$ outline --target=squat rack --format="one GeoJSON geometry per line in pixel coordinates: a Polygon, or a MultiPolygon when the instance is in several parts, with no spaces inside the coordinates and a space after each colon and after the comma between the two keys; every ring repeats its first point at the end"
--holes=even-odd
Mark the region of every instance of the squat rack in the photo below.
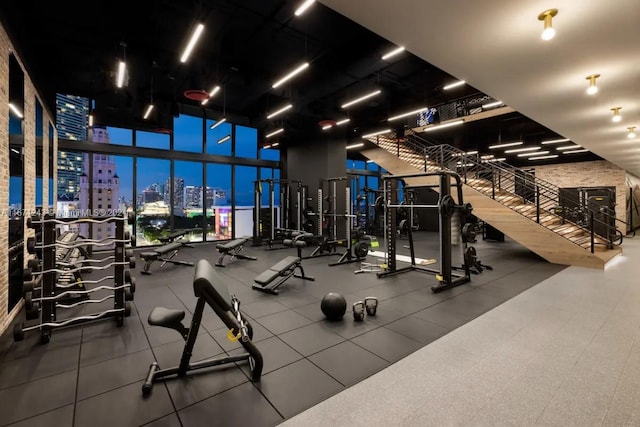
{"type": "Polygon", "coordinates": [[[439,284],[430,288],[433,293],[466,283],[470,281],[470,273],[467,267],[462,275],[453,272],[452,259],[451,218],[456,211],[462,211],[467,214],[471,213],[472,208],[470,204],[463,204],[462,185],[461,178],[457,173],[446,171],[397,175],[386,175],[382,177],[384,190],[385,237],[387,249],[386,258],[387,267],[385,271],[376,273],[378,277],[384,277],[409,271],[420,271],[435,274],[439,284]],[[407,178],[429,177],[427,176],[439,176],[439,200],[437,205],[419,204],[412,204],[413,208],[437,208],[439,213],[440,258],[438,270],[429,268],[416,264],[414,245],[411,227],[408,227],[407,234],[409,245],[411,262],[409,266],[402,268],[397,268],[396,261],[396,230],[397,210],[407,206],[398,203],[397,191],[399,182],[407,178]],[[451,179],[455,179],[458,203],[456,204],[451,194],[451,179]]]}
{"type": "Polygon", "coordinates": [[[296,181],[281,179],[262,179],[254,181],[255,190],[254,193],[254,215],[253,242],[254,246],[262,244],[262,239],[264,236],[270,245],[283,238],[278,234],[282,230],[298,230],[302,228],[303,206],[306,199],[306,188],[302,185],[301,181],[296,181]],[[269,209],[270,222],[267,224],[263,224],[261,212],[262,210],[262,195],[263,191],[262,186],[263,183],[268,183],[269,209]],[[275,196],[275,188],[276,184],[280,185],[280,208],[279,215],[276,215],[275,196]],[[295,199],[293,203],[295,211],[295,218],[292,219],[292,184],[295,184],[295,199]],[[268,226],[268,230],[263,229],[264,225],[268,226]]]}

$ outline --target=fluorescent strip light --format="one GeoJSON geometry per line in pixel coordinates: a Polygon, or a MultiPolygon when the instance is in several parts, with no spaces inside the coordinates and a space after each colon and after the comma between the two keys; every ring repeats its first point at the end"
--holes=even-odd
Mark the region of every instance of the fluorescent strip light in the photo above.
{"type": "Polygon", "coordinates": [[[373,160],[367,160],[366,163],[373,163],[373,160]]]}
{"type": "Polygon", "coordinates": [[[311,5],[315,3],[315,0],[306,0],[303,4],[298,7],[295,12],[294,11],[295,16],[299,16],[303,14],[311,5]]]}
{"type": "Polygon", "coordinates": [[[391,121],[408,116],[415,114],[417,114],[428,109],[428,107],[424,107],[422,108],[405,113],[395,116],[391,117],[386,120],[391,121]]]}
{"type": "Polygon", "coordinates": [[[340,126],[341,125],[349,122],[350,120],[350,118],[345,118],[347,119],[344,119],[340,121],[336,122],[336,126],[340,126]]]}
{"type": "Polygon", "coordinates": [[[571,140],[564,138],[566,139],[562,139],[550,140],[541,142],[541,144],[545,145],[548,144],[552,144],[565,142],[569,142],[571,140]]]}
{"type": "Polygon", "coordinates": [[[377,90],[375,91],[370,93],[353,100],[346,103],[341,106],[343,109],[353,105],[367,99],[377,95],[381,93],[381,90],[377,90]]]}
{"type": "Polygon", "coordinates": [[[195,29],[180,59],[180,62],[185,63],[189,57],[191,53],[202,33],[204,29],[204,25],[200,22],[195,29]]]}
{"type": "Polygon", "coordinates": [[[561,154],[565,154],[582,153],[587,152],[590,150],[584,149],[579,149],[577,150],[573,150],[565,151],[561,154]]]}
{"type": "Polygon", "coordinates": [[[557,155],[547,155],[545,156],[533,157],[529,157],[528,160],[536,160],[549,159],[556,158],[559,156],[557,155]]]}
{"type": "Polygon", "coordinates": [[[305,62],[292,71],[284,77],[272,85],[272,88],[276,88],[281,85],[287,81],[307,68],[308,68],[309,64],[305,62]]]}
{"type": "Polygon", "coordinates": [[[464,85],[466,83],[464,80],[460,80],[460,81],[455,82],[447,85],[443,87],[443,90],[447,90],[460,86],[464,85]]]}
{"type": "Polygon", "coordinates": [[[153,104],[149,104],[145,113],[143,117],[145,120],[148,118],[154,107],[154,105],[153,104]]]}
{"type": "Polygon", "coordinates": [[[494,158],[494,155],[492,154],[490,155],[482,155],[479,157],[483,160],[486,160],[494,158]]]}
{"type": "Polygon", "coordinates": [[[267,149],[272,147],[272,145],[270,144],[266,144],[268,145],[265,145],[261,148],[263,149],[267,149]]]}
{"type": "Polygon", "coordinates": [[[22,119],[23,117],[23,115],[17,107],[11,103],[8,104],[8,105],[10,109],[18,118],[22,119]]]}
{"type": "Polygon", "coordinates": [[[266,135],[265,134],[265,138],[269,138],[283,132],[284,130],[284,128],[280,128],[280,129],[274,131],[266,135]]]}
{"type": "Polygon", "coordinates": [[[556,147],[556,150],[561,151],[565,150],[569,150],[573,149],[582,148],[582,146],[580,145],[570,145],[572,146],[568,146],[556,147]]]}
{"type": "Polygon", "coordinates": [[[384,134],[391,132],[391,129],[387,129],[379,131],[364,135],[362,135],[362,138],[367,138],[379,135],[384,134]]]}
{"type": "Polygon", "coordinates": [[[458,120],[442,124],[429,126],[424,128],[423,131],[426,132],[435,130],[439,130],[439,129],[453,126],[463,124],[465,120],[461,119],[459,120],[458,120]]]}
{"type": "Polygon", "coordinates": [[[118,66],[117,76],[116,80],[116,84],[118,88],[122,88],[123,87],[126,69],[126,63],[123,61],[119,61],[118,66]]]}
{"type": "Polygon", "coordinates": [[[212,130],[219,126],[225,122],[226,122],[226,117],[223,117],[218,121],[211,125],[210,128],[212,130]]]}
{"type": "Polygon", "coordinates": [[[276,142],[272,144],[271,147],[272,148],[278,147],[280,144],[279,142],[276,142]]]}
{"type": "Polygon", "coordinates": [[[504,157],[500,157],[502,158],[497,158],[482,160],[481,162],[485,163],[496,162],[504,161],[507,159],[504,157]]]}
{"type": "Polygon", "coordinates": [[[463,154],[468,155],[473,155],[478,154],[478,151],[476,150],[474,151],[469,151],[463,154]]]}
{"type": "Polygon", "coordinates": [[[325,125],[327,126],[323,126],[322,129],[322,130],[326,130],[334,126],[332,125],[325,125]]]}
{"type": "Polygon", "coordinates": [[[532,152],[517,154],[517,157],[526,157],[542,155],[549,154],[549,151],[534,151],[536,152],[532,152]]]}
{"type": "Polygon", "coordinates": [[[13,148],[9,149],[16,154],[20,154],[21,153],[17,150],[13,148]]]}
{"type": "Polygon", "coordinates": [[[506,153],[514,153],[523,152],[540,150],[540,147],[526,147],[528,148],[523,148],[507,150],[503,151],[506,153]]]}
{"type": "Polygon", "coordinates": [[[404,51],[406,49],[403,47],[399,47],[390,51],[383,55],[381,59],[384,60],[385,60],[398,54],[404,51]]]}
{"type": "Polygon", "coordinates": [[[217,143],[220,144],[221,144],[231,139],[231,136],[229,135],[227,135],[223,137],[219,139],[218,139],[217,143]]]}
{"type": "Polygon", "coordinates": [[[292,108],[292,104],[288,104],[280,109],[267,115],[267,119],[270,119],[274,117],[291,108],[292,108]]]}
{"type": "Polygon", "coordinates": [[[523,141],[519,141],[517,142],[506,143],[502,144],[492,145],[487,148],[491,149],[495,149],[508,147],[513,146],[523,145],[523,141]]]}
{"type": "Polygon", "coordinates": [[[89,127],[92,127],[94,123],[94,117],[91,113],[88,117],[89,121],[89,127]]]}
{"type": "Polygon", "coordinates": [[[364,143],[357,143],[349,145],[348,146],[347,144],[346,149],[350,149],[357,148],[364,146],[364,143]]]}
{"type": "Polygon", "coordinates": [[[499,106],[503,104],[503,102],[501,101],[497,101],[489,103],[482,105],[483,110],[484,109],[486,109],[499,106]]]}
{"type": "Polygon", "coordinates": [[[208,98],[203,100],[201,103],[201,105],[205,105],[211,98],[215,96],[220,89],[220,87],[221,86],[217,85],[209,92],[209,94],[208,98]]]}

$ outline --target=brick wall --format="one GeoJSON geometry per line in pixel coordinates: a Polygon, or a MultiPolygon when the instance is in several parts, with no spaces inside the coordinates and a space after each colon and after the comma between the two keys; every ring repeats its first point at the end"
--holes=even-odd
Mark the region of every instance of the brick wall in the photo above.
{"type": "MultiPolygon", "coordinates": [[[[9,56],[12,51],[24,71],[25,68],[19,56],[19,52],[15,52],[11,42],[4,28],[0,24],[0,195],[0,211],[5,212],[9,205],[9,134],[8,130],[9,124],[9,56]]],[[[36,152],[35,121],[36,97],[40,98],[35,87],[25,70],[24,87],[24,120],[23,124],[24,140],[24,200],[23,209],[27,212],[35,210],[36,172],[36,152]]],[[[17,304],[9,314],[8,311],[8,247],[8,217],[5,213],[0,219],[0,261],[0,295],[0,333],[4,332],[22,308],[22,303],[17,304]]],[[[45,206],[48,200],[48,146],[44,157],[43,184],[43,201],[45,206]]],[[[55,123],[55,116],[44,108],[43,115],[43,133],[48,133],[49,123],[55,123]]],[[[57,133],[54,128],[54,154],[57,152],[57,133]]],[[[25,238],[34,235],[34,230],[25,228],[25,238]]],[[[57,173],[54,161],[54,195],[55,193],[55,181],[57,173]]],[[[30,256],[25,251],[25,265],[30,256]]]]}
{"type": "MultiPolygon", "coordinates": [[[[606,187],[615,186],[616,190],[616,217],[622,221],[626,221],[626,200],[628,191],[626,181],[626,174],[625,170],[618,167],[607,161],[600,161],[584,162],[535,166],[535,177],[552,183],[562,188],[583,187],[606,187]]],[[[616,227],[623,229],[619,223],[616,227]]]]}

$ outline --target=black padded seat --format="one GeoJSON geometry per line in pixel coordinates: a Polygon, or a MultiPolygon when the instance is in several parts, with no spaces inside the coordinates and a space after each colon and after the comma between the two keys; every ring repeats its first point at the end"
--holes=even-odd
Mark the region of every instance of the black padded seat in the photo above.
{"type": "Polygon", "coordinates": [[[207,260],[201,259],[196,265],[193,284],[194,289],[194,293],[197,298],[201,297],[203,293],[207,293],[223,311],[229,311],[232,309],[231,302],[231,298],[227,287],[223,284],[224,282],[220,276],[207,260]],[[210,287],[214,287],[215,292],[211,292],[210,287]]]}
{"type": "Polygon", "coordinates": [[[169,309],[161,307],[155,307],[151,312],[148,317],[148,323],[151,325],[162,326],[166,326],[180,323],[185,317],[185,313],[183,310],[173,309],[169,309]]]}
{"type": "Polygon", "coordinates": [[[140,255],[140,257],[144,260],[157,260],[160,255],[158,252],[142,252],[140,255]]]}
{"type": "Polygon", "coordinates": [[[171,242],[176,239],[188,233],[188,230],[179,230],[164,236],[162,236],[158,238],[159,241],[164,243],[171,242]]]}
{"type": "Polygon", "coordinates": [[[173,242],[155,249],[155,253],[156,252],[160,254],[164,254],[173,250],[179,249],[183,246],[181,243],[177,242],[173,242]]]}
{"type": "Polygon", "coordinates": [[[268,284],[274,280],[274,279],[282,274],[282,272],[290,270],[292,266],[300,263],[301,258],[294,256],[288,256],[257,276],[254,280],[257,283],[263,286],[268,284]]]}
{"type": "Polygon", "coordinates": [[[237,239],[224,243],[217,243],[216,248],[220,251],[229,251],[238,247],[244,244],[249,240],[247,239],[237,239]]]}

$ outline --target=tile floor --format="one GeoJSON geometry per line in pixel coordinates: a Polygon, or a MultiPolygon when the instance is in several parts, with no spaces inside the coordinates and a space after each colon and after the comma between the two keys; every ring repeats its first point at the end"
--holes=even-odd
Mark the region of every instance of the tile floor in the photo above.
{"type": "MultiPolygon", "coordinates": [[[[236,260],[217,270],[225,277],[227,288],[241,300],[241,308],[254,327],[254,341],[266,360],[260,383],[251,383],[246,365],[238,364],[156,384],[150,397],[142,398],[141,386],[150,364],[156,359],[162,367],[177,365],[184,343],[176,331],[147,325],[146,318],[155,305],[186,310],[188,322],[196,301],[192,290],[193,267],[154,263],[151,276],[140,275],[141,260],[136,270],[137,286],[131,315],[119,329],[112,319],[54,331],[50,343],[40,345],[38,333],[27,333],[24,341],[14,342],[11,327],[0,339],[0,425],[23,426],[229,426],[272,426],[289,419],[292,425],[306,425],[295,420],[311,407],[390,370],[421,352],[440,347],[443,351],[431,363],[445,366],[448,357],[471,358],[485,343],[481,340],[488,332],[474,328],[467,339],[472,342],[432,346],[489,311],[566,268],[548,263],[512,241],[502,242],[480,241],[475,245],[480,259],[494,268],[472,276],[472,282],[435,294],[429,288],[437,283],[432,273],[409,272],[381,279],[373,273],[353,274],[359,263],[328,266],[337,256],[304,259],[305,272],[317,279],[313,282],[291,278],[281,286],[279,296],[251,290],[252,279],[294,250],[265,251],[263,247],[246,246],[243,252],[258,257],[256,261],[236,260]],[[380,299],[377,315],[355,323],[349,310],[341,322],[328,322],[320,310],[320,301],[327,292],[342,292],[349,305],[370,295],[380,299]]],[[[239,344],[228,341],[226,328],[211,310],[206,310],[192,359],[197,360],[239,351],[239,344]]],[[[194,261],[206,259],[215,264],[218,254],[213,244],[203,244],[181,250],[176,259],[194,261]]],[[[425,259],[438,257],[437,234],[425,232],[416,237],[417,255],[425,259]]],[[[104,303],[83,307],[86,315],[110,307],[104,303]]],[[[491,324],[488,336],[498,336],[504,328],[491,324]]],[[[573,320],[570,312],[555,314],[565,322],[573,320]]],[[[520,309],[536,312],[540,310],[532,303],[520,309]]],[[[392,379],[383,388],[395,386],[404,388],[392,379]]],[[[554,380],[549,371],[543,379],[554,380]]],[[[455,247],[456,263],[461,259],[455,247]]],[[[568,341],[555,344],[569,346],[568,341]]]]}

